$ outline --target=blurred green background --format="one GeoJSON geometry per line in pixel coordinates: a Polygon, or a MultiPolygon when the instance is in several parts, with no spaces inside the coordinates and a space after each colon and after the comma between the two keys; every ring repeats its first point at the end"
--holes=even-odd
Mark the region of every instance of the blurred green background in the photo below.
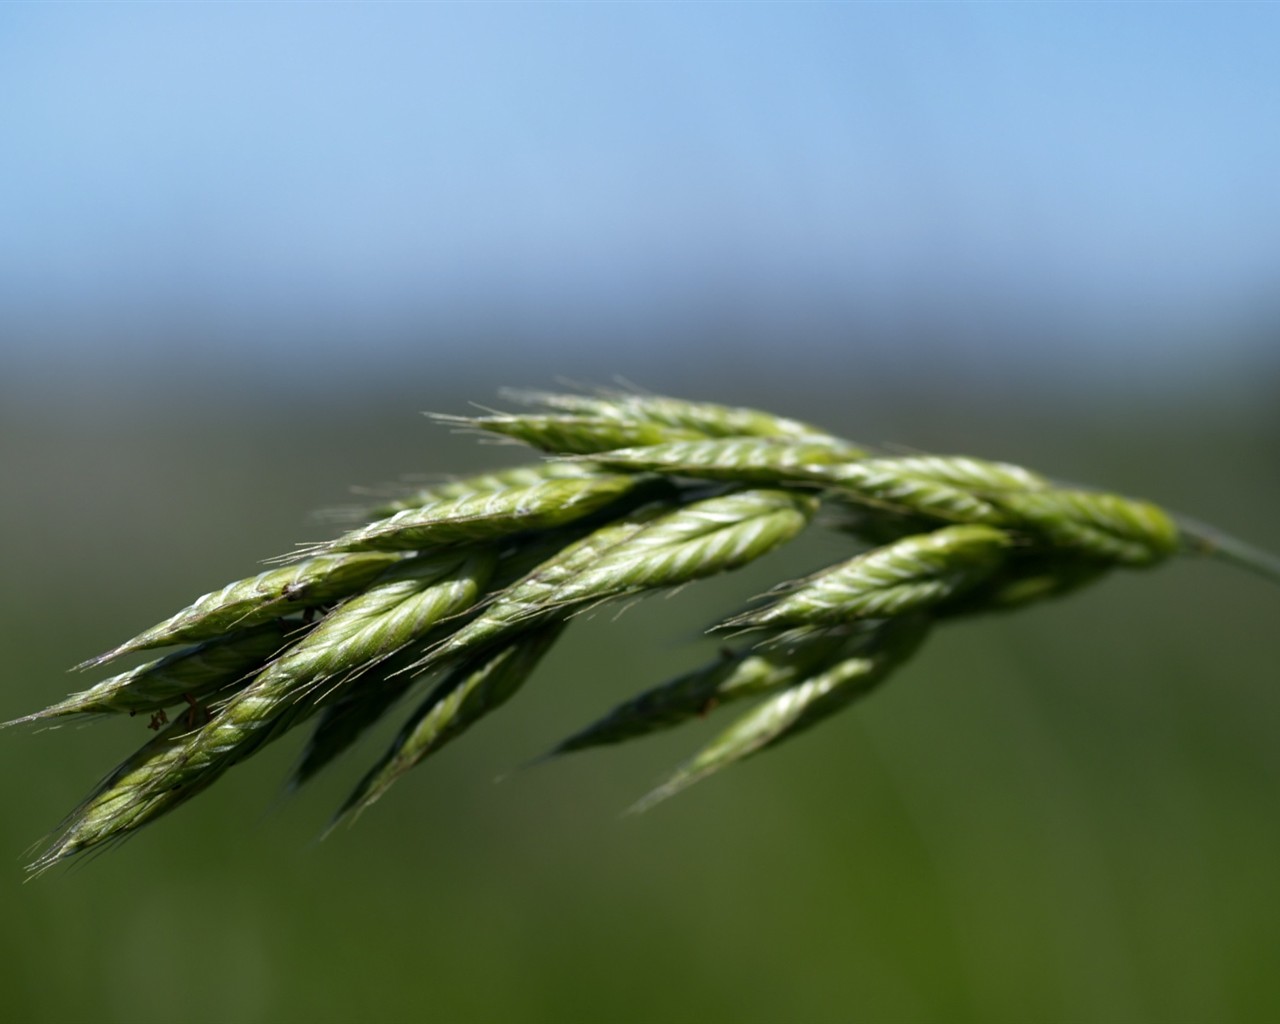
{"type": "MultiPolygon", "coordinates": [[[[452,436],[415,415],[497,402],[496,389],[626,377],[658,393],[767,407],[869,443],[1014,460],[1061,479],[1146,497],[1280,551],[1280,189],[1278,6],[1258,4],[0,4],[0,666],[0,720],[28,713],[89,682],[66,669],[329,527],[309,512],[352,502],[347,488],[509,462],[519,454],[452,436]]],[[[1189,563],[1116,578],[1065,602],[940,633],[890,685],[850,713],[639,818],[619,817],[718,722],[494,780],[632,693],[706,658],[702,628],[769,584],[842,556],[840,542],[815,532],[742,574],[577,623],[516,700],[406,779],[351,830],[313,841],[396,723],[288,801],[278,791],[299,743],[284,740],[130,843],[23,885],[24,851],[148,733],[139,720],[0,732],[0,990],[5,1020],[122,1022],[569,1021],[1244,1022],[1280,1020],[1280,629],[1280,590],[1223,566],[1189,563]]]]}
{"type": "MultiPolygon", "coordinates": [[[[912,665],[869,701],[801,739],[733,770],[636,819],[618,816],[717,723],[495,779],[621,698],[708,656],[700,628],[770,582],[839,555],[840,541],[815,534],[741,574],[576,624],[518,699],[402,782],[353,828],[313,844],[328,815],[388,738],[386,728],[293,800],[277,799],[298,738],[289,737],[120,849],[23,886],[18,854],[148,733],[140,719],[3,734],[1,846],[12,854],[0,891],[0,971],[9,1019],[131,1021],[562,1020],[1207,1021],[1268,1019],[1280,1010],[1274,951],[1280,947],[1280,761],[1275,588],[1225,567],[1195,562],[1121,576],[1062,603],[939,633],[912,665]]],[[[352,410],[269,408],[262,402],[104,407],[93,421],[4,415],[6,573],[0,590],[6,719],[33,710],[82,682],[66,668],[325,527],[304,511],[349,502],[345,484],[511,462],[515,449],[478,447],[414,416],[415,404],[396,394],[352,410]]],[[[1047,472],[1152,497],[1278,549],[1275,409],[1182,400],[1172,409],[939,402],[895,392],[848,407],[833,397],[708,388],[699,397],[764,402],[855,436],[882,435],[915,447],[1020,459],[1047,472]]],[[[464,411],[457,397],[423,389],[420,407],[464,411]]]]}

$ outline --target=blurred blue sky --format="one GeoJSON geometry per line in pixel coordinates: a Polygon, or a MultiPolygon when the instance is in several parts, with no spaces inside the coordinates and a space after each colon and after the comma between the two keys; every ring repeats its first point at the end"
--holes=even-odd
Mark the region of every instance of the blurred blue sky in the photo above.
{"type": "MultiPolygon", "coordinates": [[[[1213,366],[1249,367],[1276,357],[1280,255],[1280,8],[1271,4],[467,4],[8,4],[0,8],[0,283],[1,369],[14,376],[53,359],[134,372],[158,358],[287,365],[303,360],[333,374],[356,362],[403,366],[406,351],[456,367],[534,347],[545,374],[571,370],[587,349],[601,370],[634,370],[623,353],[645,338],[655,359],[698,334],[787,338],[791,357],[850,338],[879,339],[907,362],[926,350],[1059,373],[1084,360],[1107,371],[1136,358],[1188,376],[1213,366]]],[[[709,359],[734,343],[705,341],[709,359]]]]}

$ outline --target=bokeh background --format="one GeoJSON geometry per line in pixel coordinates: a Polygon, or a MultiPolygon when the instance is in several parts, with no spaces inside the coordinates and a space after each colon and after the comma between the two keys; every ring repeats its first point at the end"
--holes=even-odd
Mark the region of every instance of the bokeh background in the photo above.
{"type": "MultiPolygon", "coordinates": [[[[1280,550],[1280,132],[1280,10],[1271,5],[303,5],[5,4],[0,11],[0,538],[0,719],[27,713],[80,684],[65,669],[327,527],[308,511],[351,502],[350,486],[508,463],[516,454],[453,437],[416,414],[496,402],[496,388],[624,378],[661,393],[764,406],[863,440],[1022,461],[1055,476],[1143,495],[1280,550]]],[[[10,1021],[123,1021],[1259,1021],[1280,1016],[1280,636],[1280,591],[1223,567],[1191,563],[1124,577],[1058,605],[940,635],[892,684],[855,711],[638,819],[618,816],[716,723],[492,781],[626,695],[705,658],[700,627],[767,583],[840,555],[838,543],[815,535],[750,572],[576,626],[519,699],[404,781],[353,829],[313,844],[327,816],[388,737],[386,729],[297,798],[277,798],[298,744],[285,740],[132,843],[23,886],[23,851],[147,733],[138,721],[0,733],[0,987],[10,1021]]]]}

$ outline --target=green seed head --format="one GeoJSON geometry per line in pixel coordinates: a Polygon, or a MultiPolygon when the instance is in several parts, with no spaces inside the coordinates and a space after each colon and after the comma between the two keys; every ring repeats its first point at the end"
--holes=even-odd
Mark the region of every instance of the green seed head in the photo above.
{"type": "Polygon", "coordinates": [[[509,700],[524,683],[542,657],[562,632],[564,622],[552,622],[491,653],[465,660],[442,681],[418,710],[381,760],[362,781],[339,813],[339,818],[357,814],[380,798],[396,779],[463,732],[482,717],[509,700]]]}
{"type": "Polygon", "coordinates": [[[103,681],[19,722],[79,714],[152,712],[154,727],[176,706],[172,721],[119,766],[70,814],[33,870],[129,836],[214,783],[222,774],[298,724],[315,722],[293,782],[308,780],[426,678],[426,697],[340,812],[352,816],[382,796],[396,779],[513,697],[578,610],[631,599],[743,567],[792,540],[827,507],[843,552],[835,564],[771,592],[765,603],[723,624],[749,633],[749,642],[628,701],[554,748],[556,754],[630,740],[753,698],[759,702],[640,803],[643,807],[829,718],[875,688],[909,658],[934,625],[1023,607],[1076,590],[1124,567],[1150,567],[1178,553],[1223,557],[1280,580],[1280,562],[1205,527],[1180,526],[1158,506],[1112,494],[1063,489],[1020,467],[959,456],[882,457],[800,422],[751,409],[608,391],[590,395],[520,394],[530,412],[448,420],[566,457],[475,475],[402,496],[369,512],[366,523],[303,554],[302,560],[227,584],[82,667],[95,666],[126,653],[174,644],[188,645],[103,681]]]}
{"type": "Polygon", "coordinates": [[[437,502],[472,498],[514,488],[523,489],[551,480],[588,478],[599,471],[588,462],[550,461],[530,465],[517,466],[498,471],[445,482],[412,491],[368,510],[366,514],[370,520],[383,519],[405,510],[418,508],[437,502]]]}
{"type": "Polygon", "coordinates": [[[673,774],[667,781],[635,805],[633,811],[642,811],[736,762],[801,733],[870,692],[916,651],[928,630],[929,620],[921,615],[884,624],[876,633],[874,642],[868,643],[855,655],[833,660],[769,697],[740,718],[673,774]]]}
{"type": "Polygon", "coordinates": [[[1177,552],[1180,544],[1179,531],[1173,519],[1155,505],[1114,495],[1082,491],[1048,490],[1039,492],[1011,493],[999,497],[1000,505],[1021,527],[1052,547],[1076,551],[1085,557],[1130,567],[1152,566],[1177,552]]]}
{"type": "Polygon", "coordinates": [[[771,484],[805,480],[817,466],[843,465],[852,455],[837,448],[808,440],[776,441],[737,437],[724,439],[673,442],[644,447],[605,452],[593,457],[593,462],[608,469],[629,472],[655,472],[702,479],[771,484]]]}
{"type": "Polygon", "coordinates": [[[361,590],[404,556],[396,554],[355,553],[315,557],[299,563],[275,569],[229,584],[221,589],[202,596],[186,608],[107,653],[84,663],[81,668],[94,667],[126,653],[179,643],[224,638],[230,631],[241,630],[335,601],[361,590]]]}
{"type": "Polygon", "coordinates": [[[983,526],[956,526],[902,539],[858,556],[796,584],[790,594],[763,608],[728,621],[727,626],[743,628],[835,625],[860,619],[889,618],[936,606],[982,581],[995,570],[1014,541],[1005,531],[983,526]]]}
{"type": "Polygon", "coordinates": [[[509,486],[490,492],[475,492],[458,497],[443,497],[418,507],[407,509],[352,532],[326,546],[332,550],[421,550],[445,544],[490,541],[524,531],[553,529],[600,510],[635,487],[639,481],[635,476],[590,474],[582,476],[549,478],[523,486],[509,486]]]}
{"type": "Polygon", "coordinates": [[[847,442],[811,425],[754,409],[684,401],[671,398],[618,391],[605,391],[596,396],[554,394],[530,391],[507,391],[508,396],[525,404],[574,415],[617,422],[647,424],[684,432],[693,438],[729,438],[736,437],[779,438],[813,441],[841,449],[851,457],[856,450],[847,442]]]}

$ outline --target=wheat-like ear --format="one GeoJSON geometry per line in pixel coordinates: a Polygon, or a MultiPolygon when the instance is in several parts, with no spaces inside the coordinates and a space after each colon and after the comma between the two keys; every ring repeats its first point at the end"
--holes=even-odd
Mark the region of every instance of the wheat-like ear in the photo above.
{"type": "Polygon", "coordinates": [[[831,567],[775,588],[763,601],[713,627],[741,635],[713,661],[623,703],[552,750],[550,756],[626,741],[755,697],[759,702],[636,807],[644,808],[728,765],[789,738],[857,701],[909,659],[935,625],[1022,607],[1079,589],[1118,569],[1152,567],[1175,555],[1215,556],[1280,581],[1280,562],[1216,531],[1172,516],[1153,504],[1104,493],[1062,488],[1021,467],[960,456],[885,457],[801,422],[755,410],[607,390],[596,394],[515,393],[529,411],[444,420],[455,425],[528,443],[554,458],[440,484],[367,510],[364,525],[284,559],[291,563],[226,585],[80,667],[95,667],[126,653],[177,644],[190,645],[108,679],[18,721],[147,711],[155,729],[178,717],[113,771],[65,821],[33,871],[128,836],[201,791],[268,742],[307,721],[314,726],[292,782],[309,780],[428,675],[435,682],[385,755],[357,787],[338,818],[353,817],[381,797],[398,777],[512,697],[581,609],[675,587],[748,564],[794,538],[824,509],[850,550],[831,567]]]}

